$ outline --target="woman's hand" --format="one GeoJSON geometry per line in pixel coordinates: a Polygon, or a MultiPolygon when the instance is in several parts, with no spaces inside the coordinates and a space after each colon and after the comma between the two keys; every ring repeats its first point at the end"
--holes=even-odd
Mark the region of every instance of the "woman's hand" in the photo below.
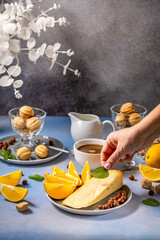
{"type": "Polygon", "coordinates": [[[135,127],[128,128],[121,130],[113,132],[108,136],[105,142],[101,152],[101,164],[107,169],[109,169],[113,167],[117,162],[121,162],[125,160],[128,161],[132,161],[133,158],[135,154],[136,153],[141,150],[151,145],[153,141],[153,139],[147,140],[146,142],[146,135],[140,132],[139,131],[138,127],[134,126],[135,127]]]}
{"type": "Polygon", "coordinates": [[[107,138],[101,152],[101,164],[107,169],[109,169],[113,167],[117,162],[121,162],[125,160],[127,161],[131,161],[136,153],[141,150],[145,149],[145,148],[150,146],[153,142],[153,140],[160,136],[160,104],[141,121],[137,124],[129,128],[128,128],[114,132],[111,133],[107,138]]]}

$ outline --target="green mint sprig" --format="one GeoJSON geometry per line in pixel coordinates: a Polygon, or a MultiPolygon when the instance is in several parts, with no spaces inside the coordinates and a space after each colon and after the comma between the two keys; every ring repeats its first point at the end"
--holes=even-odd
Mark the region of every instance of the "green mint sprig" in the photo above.
{"type": "Polygon", "coordinates": [[[3,157],[4,161],[7,161],[5,160],[11,159],[16,160],[17,159],[15,155],[11,153],[11,150],[9,149],[6,151],[2,149],[0,149],[0,156],[3,157]]]}
{"type": "Polygon", "coordinates": [[[43,181],[44,179],[44,177],[40,175],[36,174],[35,175],[29,176],[29,180],[30,179],[38,181],[43,181]]]}
{"type": "Polygon", "coordinates": [[[158,207],[160,205],[159,201],[155,200],[157,199],[152,198],[148,198],[142,201],[143,203],[143,204],[151,206],[158,207]]]}

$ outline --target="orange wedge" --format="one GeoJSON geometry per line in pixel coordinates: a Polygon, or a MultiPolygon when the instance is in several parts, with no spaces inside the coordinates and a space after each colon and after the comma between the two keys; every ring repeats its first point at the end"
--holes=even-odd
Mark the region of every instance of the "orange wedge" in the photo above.
{"type": "Polygon", "coordinates": [[[26,189],[19,187],[9,186],[11,185],[0,184],[0,189],[1,193],[6,200],[7,198],[7,200],[12,202],[16,202],[20,201],[25,198],[28,193],[28,189],[26,189]]]}
{"type": "Polygon", "coordinates": [[[45,182],[48,183],[55,183],[64,184],[71,183],[76,185],[76,181],[75,179],[71,177],[70,179],[70,177],[66,177],[62,175],[58,176],[54,175],[51,175],[47,173],[44,174],[45,182]]]}
{"type": "Polygon", "coordinates": [[[65,171],[64,171],[59,168],[55,166],[53,166],[52,171],[52,173],[53,175],[57,173],[65,173],[65,171]]]}
{"type": "Polygon", "coordinates": [[[22,174],[22,170],[19,170],[14,172],[1,176],[0,177],[0,183],[13,186],[16,186],[19,182],[21,178],[22,174]]]}
{"type": "Polygon", "coordinates": [[[82,182],[80,178],[74,165],[71,160],[69,163],[68,169],[68,173],[72,176],[78,180],[78,186],[81,186],[82,184],[82,182]]]}
{"type": "Polygon", "coordinates": [[[77,186],[79,186],[79,180],[71,175],[65,172],[63,173],[58,173],[54,174],[55,177],[62,178],[67,181],[71,181],[77,186]]]}
{"type": "Polygon", "coordinates": [[[83,184],[87,183],[91,178],[91,172],[90,167],[88,161],[87,161],[84,166],[82,171],[81,178],[83,184]]]}
{"type": "Polygon", "coordinates": [[[76,186],[75,184],[70,183],[66,184],[52,183],[43,183],[43,185],[44,189],[49,196],[56,199],[63,199],[67,197],[75,190],[76,186]]]}
{"type": "Polygon", "coordinates": [[[139,164],[139,169],[143,177],[147,179],[147,180],[156,181],[154,182],[159,181],[160,181],[160,169],[153,168],[148,166],[140,165],[139,164]]]}

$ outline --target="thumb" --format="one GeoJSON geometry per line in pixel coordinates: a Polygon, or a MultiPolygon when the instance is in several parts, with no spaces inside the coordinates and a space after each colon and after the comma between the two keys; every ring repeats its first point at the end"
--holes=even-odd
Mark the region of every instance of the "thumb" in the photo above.
{"type": "Polygon", "coordinates": [[[124,156],[124,153],[118,149],[117,149],[113,152],[112,156],[111,154],[110,156],[106,162],[104,166],[104,168],[109,169],[113,168],[116,163],[124,156]]]}

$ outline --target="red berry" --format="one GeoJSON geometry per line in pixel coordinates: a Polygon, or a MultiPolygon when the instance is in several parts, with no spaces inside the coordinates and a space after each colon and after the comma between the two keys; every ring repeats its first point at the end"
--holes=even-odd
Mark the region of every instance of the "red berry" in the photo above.
{"type": "Polygon", "coordinates": [[[154,190],[149,190],[148,194],[152,196],[153,194],[154,196],[154,190]]]}
{"type": "Polygon", "coordinates": [[[22,183],[23,185],[27,185],[28,184],[27,180],[23,180],[22,183]]]}
{"type": "Polygon", "coordinates": [[[53,146],[53,141],[51,140],[49,140],[49,145],[52,146],[53,146]]]}
{"type": "Polygon", "coordinates": [[[133,181],[134,180],[134,176],[132,174],[131,176],[130,174],[129,179],[133,181]]]}

